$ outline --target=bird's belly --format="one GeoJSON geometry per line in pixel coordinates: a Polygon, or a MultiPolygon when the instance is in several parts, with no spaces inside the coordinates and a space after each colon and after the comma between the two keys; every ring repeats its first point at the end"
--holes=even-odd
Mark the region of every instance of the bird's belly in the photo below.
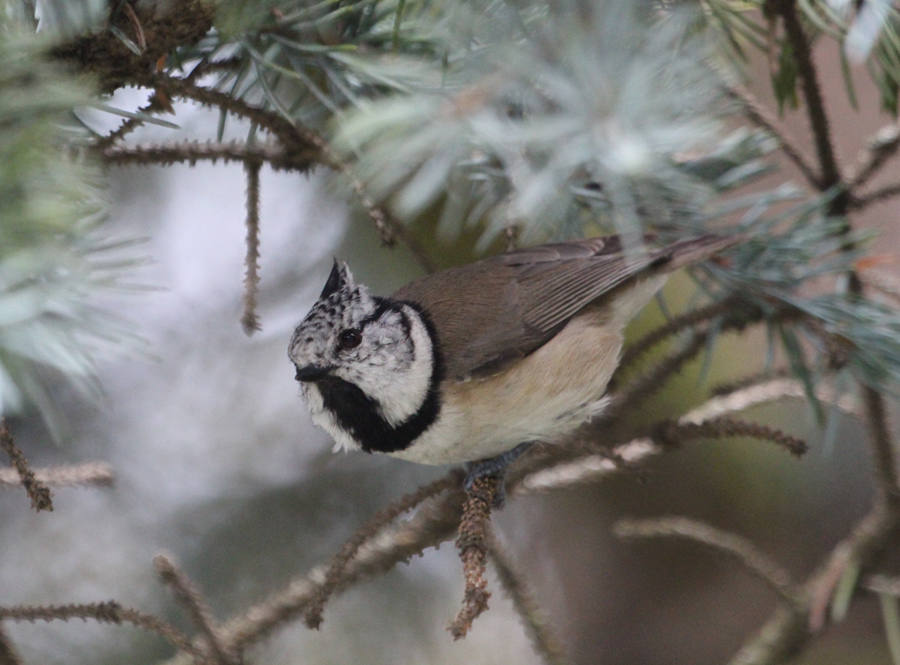
{"type": "Polygon", "coordinates": [[[441,414],[437,421],[408,448],[390,454],[396,457],[424,464],[449,464],[494,457],[526,441],[558,441],[592,416],[601,412],[605,402],[601,398],[617,364],[622,344],[621,324],[605,322],[600,316],[587,312],[573,320],[548,343],[507,370],[492,377],[453,384],[444,393],[441,414]]]}

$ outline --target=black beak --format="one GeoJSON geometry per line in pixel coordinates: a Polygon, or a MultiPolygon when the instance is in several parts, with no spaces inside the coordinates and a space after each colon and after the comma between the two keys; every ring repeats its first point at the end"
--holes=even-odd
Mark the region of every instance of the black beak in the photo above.
{"type": "Polygon", "coordinates": [[[298,382],[315,382],[325,377],[330,369],[314,365],[309,365],[304,367],[297,367],[295,377],[298,382]]]}

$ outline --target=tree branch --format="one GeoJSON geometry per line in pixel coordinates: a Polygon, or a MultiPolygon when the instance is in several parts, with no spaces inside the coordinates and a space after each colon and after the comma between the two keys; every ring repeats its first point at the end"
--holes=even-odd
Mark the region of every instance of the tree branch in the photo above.
{"type": "Polygon", "coordinates": [[[633,520],[621,520],[614,527],[615,534],[622,538],[676,537],[698,542],[733,556],[777,593],[783,601],[793,606],[801,606],[804,593],[802,588],[798,586],[786,570],[760,550],[749,540],[735,534],[729,533],[698,521],[680,517],[668,518],[633,520]]]}
{"type": "MultiPolygon", "coordinates": [[[[108,487],[114,485],[115,475],[112,467],[108,464],[100,462],[93,462],[77,465],[40,468],[33,469],[35,480],[49,487],[58,488],[62,487],[89,486],[108,487]]],[[[22,478],[15,469],[0,469],[0,489],[7,488],[20,487],[23,483],[22,478]]]]}
{"type": "Polygon", "coordinates": [[[810,46],[797,12],[795,0],[770,0],[769,3],[782,18],[786,36],[793,50],[799,71],[806,108],[815,143],[817,155],[821,171],[820,189],[825,190],[841,183],[841,176],[833,146],[828,118],[826,113],[816,68],[813,61],[810,46]]]}
{"type": "Polygon", "coordinates": [[[198,588],[193,584],[184,571],[179,568],[171,559],[164,555],[157,555],[154,559],[153,563],[162,581],[173,590],[177,600],[187,611],[193,623],[203,637],[208,647],[210,656],[216,665],[232,665],[240,660],[229,656],[220,638],[216,624],[208,604],[198,588]]]}
{"type": "Polygon", "coordinates": [[[247,231],[246,238],[244,293],[244,310],[241,320],[242,327],[246,335],[250,336],[261,328],[256,310],[259,287],[260,227],[260,162],[245,162],[245,170],[247,178],[247,183],[246,207],[247,211],[246,224],[247,231]]]}
{"type": "Polygon", "coordinates": [[[19,477],[22,485],[30,499],[32,507],[37,511],[53,511],[52,495],[49,489],[44,483],[37,479],[26,458],[16,444],[4,418],[0,418],[0,447],[10,459],[12,465],[19,477]]]}
{"type": "Polygon", "coordinates": [[[848,173],[846,179],[846,186],[849,191],[853,192],[870,180],[897,151],[900,146],[900,127],[896,123],[880,128],[867,142],[866,149],[857,160],[856,164],[848,173]]]}
{"type": "Polygon", "coordinates": [[[792,138],[774,114],[765,107],[743,86],[730,86],[725,90],[729,95],[741,103],[745,114],[753,123],[772,134],[778,142],[783,152],[793,163],[810,184],[817,189],[822,188],[822,179],[815,167],[813,161],[792,138]]]}
{"type": "Polygon", "coordinates": [[[164,638],[177,649],[192,658],[192,662],[202,662],[206,655],[194,646],[188,638],[176,628],[158,617],[129,608],[122,607],[117,601],[100,602],[102,603],[38,606],[22,606],[0,607],[0,620],[23,621],[31,622],[40,621],[67,621],[71,619],[94,620],[98,622],[115,624],[128,623],[147,631],[152,632],[164,638]]]}
{"type": "Polygon", "coordinates": [[[510,597],[517,612],[524,622],[535,652],[539,654],[547,665],[565,665],[569,662],[563,649],[548,623],[545,613],[538,604],[527,582],[525,574],[516,569],[511,555],[496,533],[492,531],[488,537],[488,546],[490,559],[495,568],[501,585],[506,595],[510,597]]]}

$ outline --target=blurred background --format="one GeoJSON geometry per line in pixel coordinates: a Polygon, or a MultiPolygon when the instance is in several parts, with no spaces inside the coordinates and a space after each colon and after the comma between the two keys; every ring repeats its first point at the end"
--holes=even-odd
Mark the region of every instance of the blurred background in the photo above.
{"type": "MultiPolygon", "coordinates": [[[[447,471],[374,456],[331,452],[332,441],[310,421],[285,354],[289,335],[320,292],[335,256],[347,261],[357,279],[384,295],[423,272],[406,247],[384,248],[372,224],[321,170],[305,176],[261,168],[260,331],[248,338],[241,329],[245,236],[246,177],[241,165],[126,166],[109,169],[104,192],[110,200],[106,236],[141,241],[116,251],[135,263],[128,275],[141,289],[97,296],[97,304],[123,321],[128,341],[97,355],[98,400],[56,379],[48,390],[61,415],[57,439],[34,409],[7,418],[17,443],[36,467],[106,460],[117,473],[113,488],[56,489],[52,514],[30,512],[24,492],[7,490],[0,501],[0,595],[3,605],[84,603],[110,599],[157,614],[190,631],[190,624],[155,577],[152,556],[170,552],[205,592],[218,619],[226,620],[331,556],[356,529],[392,500],[447,471]]],[[[859,421],[835,412],[820,427],[806,402],[785,400],[744,414],[807,439],[812,450],[799,461],[770,445],[742,440],[693,443],[598,484],[512,500],[492,521],[524,571],[573,663],[656,664],[726,662],[771,613],[776,595],[732,560],[695,544],[669,540],[619,541],[612,526],[623,517],[690,516],[748,537],[801,580],[870,507],[870,460],[859,421]]],[[[375,579],[362,582],[327,604],[321,631],[291,623],[251,652],[253,663],[538,663],[518,618],[493,576],[491,606],[465,640],[454,642],[445,628],[463,599],[460,562],[450,543],[375,579]]],[[[155,663],[173,655],[164,641],[135,629],[75,623],[3,624],[26,663],[155,663]]],[[[647,406],[655,420],[664,413],[675,415],[704,400],[710,385],[762,369],[767,341],[763,332],[721,340],[710,369],[694,362],[647,406]]],[[[891,663],[876,595],[859,595],[846,621],[829,627],[797,663],[891,663]]],[[[851,155],[887,120],[876,89],[859,85],[856,110],[847,105],[837,45],[822,43],[815,53],[839,151],[851,155]]],[[[417,236],[439,266],[466,262],[479,254],[481,236],[471,229],[441,239],[426,209],[417,236]]],[[[219,114],[189,103],[174,102],[174,118],[184,135],[215,140],[219,114]]],[[[897,244],[896,203],[868,207],[858,222],[879,232],[877,253],[892,256],[897,244]]],[[[760,56],[749,61],[748,87],[770,108],[778,107],[767,78],[769,64],[760,56]]],[[[754,184],[760,191],[801,177],[774,153],[766,158],[779,167],[754,184]]],[[[149,93],[126,89],[109,100],[110,105],[134,110],[145,105],[149,93]]],[[[672,280],[665,299],[672,305],[688,302],[694,284],[685,277],[672,280]]],[[[135,132],[135,144],[167,141],[173,130],[150,125],[135,132]]],[[[655,302],[633,326],[632,338],[665,320],[655,302]]],[[[801,113],[786,113],[787,130],[809,148],[806,120],[801,113]]],[[[80,116],[102,134],[119,122],[94,108],[80,116]]],[[[249,125],[234,121],[224,139],[245,136],[249,125]]],[[[498,235],[487,243],[494,252],[504,246],[498,235]]],[[[895,179],[896,167],[873,184],[895,179]]]]}

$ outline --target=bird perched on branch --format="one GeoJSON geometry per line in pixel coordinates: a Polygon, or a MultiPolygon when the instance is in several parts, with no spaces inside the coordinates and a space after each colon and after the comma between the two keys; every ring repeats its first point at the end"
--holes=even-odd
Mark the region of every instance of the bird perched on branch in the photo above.
{"type": "Polygon", "coordinates": [[[468,463],[467,487],[479,476],[498,474],[528,446],[539,441],[557,442],[585,421],[601,413],[608,401],[603,394],[619,362],[625,325],[647,304],[673,271],[706,258],[739,242],[736,236],[701,235],[658,248],[647,247],[653,238],[635,238],[629,246],[617,235],[543,245],[492,257],[416,279],[388,297],[372,295],[366,285],[356,284],[346,264],[336,261],[320,297],[292,335],[288,351],[314,422],[335,438],[335,449],[360,449],[427,464],[468,463]]]}

